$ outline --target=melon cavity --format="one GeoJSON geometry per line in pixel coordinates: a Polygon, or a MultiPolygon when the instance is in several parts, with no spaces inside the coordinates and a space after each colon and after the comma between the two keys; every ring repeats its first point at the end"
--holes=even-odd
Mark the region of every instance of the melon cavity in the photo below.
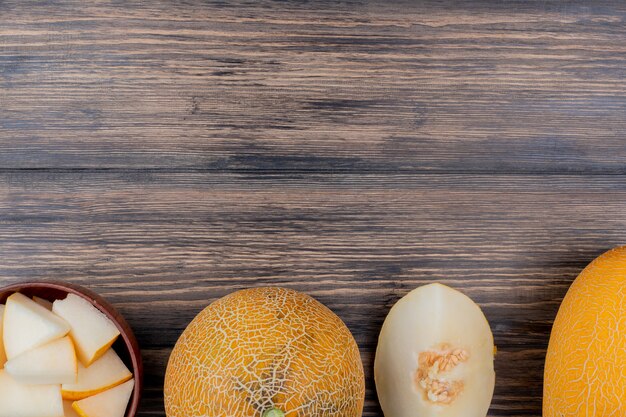
{"type": "Polygon", "coordinates": [[[441,284],[430,284],[413,290],[394,305],[384,322],[379,338],[375,361],[375,381],[381,407],[386,417],[429,417],[442,416],[485,417],[491,402],[495,380],[493,364],[494,354],[493,338],[488,322],[480,309],[471,299],[459,292],[441,284]]]}

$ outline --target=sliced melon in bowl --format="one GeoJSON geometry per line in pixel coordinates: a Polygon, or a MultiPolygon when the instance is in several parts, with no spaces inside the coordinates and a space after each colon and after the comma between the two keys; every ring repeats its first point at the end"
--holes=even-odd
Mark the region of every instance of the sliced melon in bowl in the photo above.
{"type": "Polygon", "coordinates": [[[10,359],[26,351],[45,344],[55,339],[65,336],[70,330],[70,326],[66,321],[54,314],[31,299],[19,293],[15,293],[7,298],[3,321],[3,339],[6,356],[10,359]]]}
{"type": "Polygon", "coordinates": [[[82,417],[124,417],[128,403],[134,387],[134,380],[132,379],[122,384],[93,396],[75,402],[71,405],[77,413],[82,417]]]}
{"type": "Polygon", "coordinates": [[[120,334],[119,330],[111,320],[89,302],[83,298],[73,294],[68,294],[66,298],[62,300],[55,300],[53,304],[52,311],[59,316],[68,322],[71,327],[70,334],[75,344],[77,356],[84,366],[88,366],[103,355],[114,342],[120,334]]]}
{"type": "Polygon", "coordinates": [[[6,371],[16,380],[21,383],[37,385],[71,383],[76,383],[77,363],[73,343],[68,335],[62,338],[55,340],[44,345],[25,352],[9,360],[5,365],[6,371]]]}
{"type": "Polygon", "coordinates": [[[5,370],[0,370],[0,417],[64,417],[63,404],[59,385],[28,385],[22,384],[13,379],[5,370]]]}
{"type": "Polygon", "coordinates": [[[384,322],[379,338],[375,361],[375,381],[381,407],[386,417],[485,417],[490,406],[495,382],[493,337],[488,322],[479,307],[469,298],[460,292],[440,284],[430,284],[413,290],[394,305],[384,322]]]}
{"type": "Polygon", "coordinates": [[[127,381],[133,377],[132,373],[128,369],[113,349],[109,349],[103,356],[88,367],[84,367],[81,363],[78,363],[77,382],[73,384],[62,384],[62,391],[63,398],[67,400],[79,400],[97,394],[127,381]]]}
{"type": "Polygon", "coordinates": [[[72,406],[73,402],[72,401],[64,400],[63,403],[64,417],[80,417],[78,413],[74,410],[72,406]]]}

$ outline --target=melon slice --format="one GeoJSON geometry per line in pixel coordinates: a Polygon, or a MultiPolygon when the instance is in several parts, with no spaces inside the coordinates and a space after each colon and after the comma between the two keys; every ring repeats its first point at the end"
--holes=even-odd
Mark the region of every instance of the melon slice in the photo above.
{"type": "Polygon", "coordinates": [[[553,326],[547,351],[544,373],[543,417],[569,417],[590,416],[599,417],[626,417],[626,245],[604,253],[588,265],[573,282],[561,304],[553,326]]]}
{"type": "Polygon", "coordinates": [[[6,357],[3,340],[3,318],[5,307],[4,305],[0,304],[0,369],[2,369],[6,361],[6,357]]]}
{"type": "Polygon", "coordinates": [[[63,405],[59,385],[24,385],[17,382],[4,370],[0,370],[0,417],[64,417],[63,405]]]}
{"type": "Polygon", "coordinates": [[[82,417],[124,417],[128,403],[134,388],[134,378],[120,385],[98,394],[82,400],[74,402],[72,406],[77,413],[82,417]]]}
{"type": "Polygon", "coordinates": [[[37,296],[33,296],[32,299],[38,304],[47,309],[51,311],[52,309],[52,302],[50,301],[37,296]]]}
{"type": "Polygon", "coordinates": [[[5,365],[5,370],[17,381],[24,384],[34,384],[38,385],[47,384],[76,383],[77,362],[72,341],[69,336],[66,336],[25,352],[9,360],[5,365]]]}
{"type": "Polygon", "coordinates": [[[29,298],[19,293],[14,293],[7,299],[3,321],[3,338],[6,356],[11,359],[24,352],[31,349],[45,344],[55,339],[65,336],[69,332],[70,327],[66,321],[46,309],[29,298]]]}
{"type": "Polygon", "coordinates": [[[430,284],[413,290],[394,305],[384,322],[379,338],[375,360],[375,380],[380,404],[385,415],[391,417],[485,417],[490,405],[495,384],[493,338],[488,322],[478,306],[466,296],[459,292],[441,284],[430,284]]]}
{"type": "Polygon", "coordinates": [[[62,391],[63,398],[67,400],[79,400],[99,393],[109,389],[127,381],[132,378],[132,374],[113,349],[109,349],[103,356],[88,367],[84,367],[81,363],[78,363],[77,383],[73,384],[62,384],[62,391]]]}
{"type": "Polygon", "coordinates": [[[80,417],[78,413],[73,409],[72,405],[72,401],[67,401],[65,400],[63,401],[64,417],[80,417]]]}
{"type": "Polygon", "coordinates": [[[75,344],[78,357],[84,366],[88,366],[100,357],[114,342],[120,333],[118,329],[112,321],[88,301],[74,294],[68,294],[67,298],[63,300],[56,300],[53,304],[53,312],[64,319],[70,324],[71,328],[70,334],[75,344]]]}

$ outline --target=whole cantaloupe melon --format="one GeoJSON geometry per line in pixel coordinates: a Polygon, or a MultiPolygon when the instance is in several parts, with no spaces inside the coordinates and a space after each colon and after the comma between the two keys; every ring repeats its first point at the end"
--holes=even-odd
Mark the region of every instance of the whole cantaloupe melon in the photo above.
{"type": "Polygon", "coordinates": [[[571,286],[560,307],[552,329],[545,365],[543,411],[543,417],[626,417],[626,247],[620,247],[607,252],[597,258],[583,270],[571,286]]]}
{"type": "Polygon", "coordinates": [[[309,296],[295,291],[281,288],[256,288],[236,292],[219,299],[203,310],[190,324],[180,337],[170,357],[166,373],[164,390],[166,414],[171,417],[361,417],[364,399],[364,375],[358,348],[352,335],[341,319],[323,305],[309,296]]]}

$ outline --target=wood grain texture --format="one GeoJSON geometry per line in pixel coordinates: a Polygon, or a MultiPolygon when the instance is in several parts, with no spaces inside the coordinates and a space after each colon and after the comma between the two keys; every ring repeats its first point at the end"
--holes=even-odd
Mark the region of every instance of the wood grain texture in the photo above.
{"type": "Polygon", "coordinates": [[[22,2],[0,1],[0,80],[1,124],[0,165],[9,168],[128,168],[161,168],[384,171],[625,173],[626,153],[623,134],[626,96],[626,27],[624,2],[453,2],[249,2],[42,2],[36,7],[23,7],[22,2]]]}
{"type": "Polygon", "coordinates": [[[490,416],[540,416],[543,362],[553,317],[570,283],[588,262],[610,247],[626,243],[626,5],[622,2],[414,1],[233,2],[38,2],[32,7],[13,0],[0,0],[0,285],[28,279],[64,280],[87,286],[108,298],[130,322],[143,349],[146,388],[139,416],[163,417],[162,382],[169,351],[188,322],[208,303],[236,289],[262,285],[281,285],[307,292],[329,306],[348,324],[360,346],[367,375],[366,417],[381,417],[371,376],[377,335],[389,307],[415,286],[438,280],[460,289],[480,303],[492,325],[499,353],[496,359],[497,385],[490,416]]]}
{"type": "Polygon", "coordinates": [[[371,373],[377,334],[388,309],[401,296],[418,285],[438,280],[463,290],[481,305],[492,325],[499,352],[496,361],[498,381],[491,415],[539,415],[543,359],[552,321],[562,297],[575,275],[599,253],[626,240],[626,183],[621,176],[507,176],[342,174],[297,176],[200,173],[78,173],[45,171],[0,175],[1,260],[0,275],[7,281],[25,279],[61,279],[89,286],[114,303],[134,329],[144,351],[147,387],[142,415],[162,415],[161,385],[168,353],[187,323],[208,303],[236,289],[259,285],[281,285],[308,292],[343,317],[360,345],[368,377],[366,416],[379,416],[371,373]]]}

